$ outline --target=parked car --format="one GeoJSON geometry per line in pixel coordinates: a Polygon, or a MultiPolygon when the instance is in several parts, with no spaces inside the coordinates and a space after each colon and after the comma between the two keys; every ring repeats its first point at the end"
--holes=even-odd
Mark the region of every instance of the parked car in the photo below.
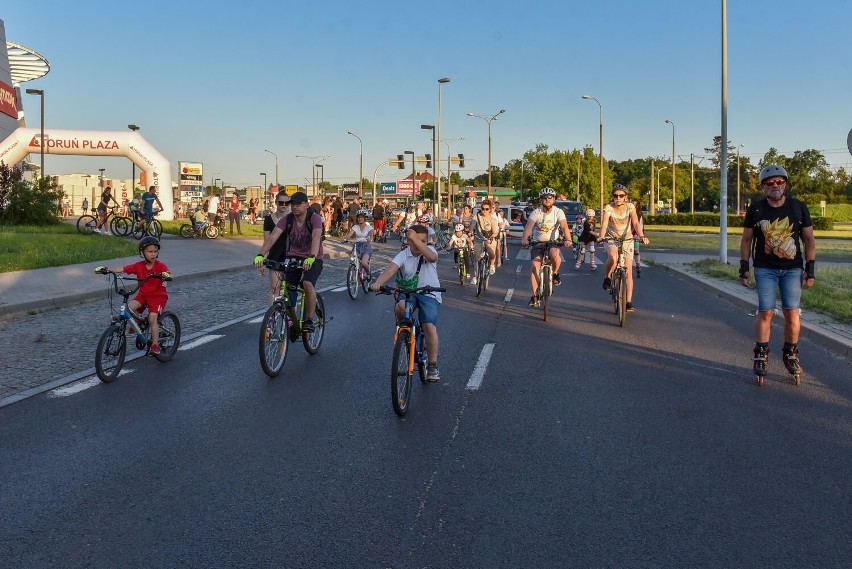
{"type": "Polygon", "coordinates": [[[584,210],[581,202],[570,200],[556,200],[555,205],[564,211],[568,223],[571,224],[575,222],[578,215],[583,215],[584,210]]]}

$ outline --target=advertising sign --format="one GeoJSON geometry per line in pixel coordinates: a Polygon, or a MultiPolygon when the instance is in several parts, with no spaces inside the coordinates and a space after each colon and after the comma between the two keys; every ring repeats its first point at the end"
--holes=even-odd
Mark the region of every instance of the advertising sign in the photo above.
{"type": "Polygon", "coordinates": [[[406,196],[414,196],[419,195],[420,191],[420,180],[410,180],[398,180],[396,184],[397,190],[397,195],[406,196]]]}
{"type": "Polygon", "coordinates": [[[381,185],[381,195],[396,195],[396,182],[382,182],[381,185]]]}
{"type": "Polygon", "coordinates": [[[0,112],[16,119],[17,121],[18,115],[16,101],[16,97],[14,88],[0,81],[0,112]]]}
{"type": "Polygon", "coordinates": [[[200,163],[182,162],[178,162],[179,185],[181,190],[200,191],[203,186],[203,165],[200,163]]]}
{"type": "Polygon", "coordinates": [[[358,196],[359,186],[356,182],[355,184],[350,183],[345,183],[347,184],[342,184],[343,192],[344,199],[350,199],[358,196]]]}

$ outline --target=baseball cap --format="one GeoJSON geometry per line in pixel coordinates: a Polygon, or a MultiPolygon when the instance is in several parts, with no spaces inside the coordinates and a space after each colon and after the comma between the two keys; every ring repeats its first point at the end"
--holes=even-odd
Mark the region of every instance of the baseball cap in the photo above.
{"type": "Polygon", "coordinates": [[[290,201],[296,203],[308,203],[308,196],[304,192],[298,191],[290,196],[290,201]]]}

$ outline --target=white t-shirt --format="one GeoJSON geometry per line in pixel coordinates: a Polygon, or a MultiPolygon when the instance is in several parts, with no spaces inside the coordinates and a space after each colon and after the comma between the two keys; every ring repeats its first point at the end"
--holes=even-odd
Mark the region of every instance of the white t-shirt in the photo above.
{"type": "Polygon", "coordinates": [[[216,213],[219,205],[219,197],[214,195],[209,200],[208,209],[208,213],[216,213]]]}
{"type": "Polygon", "coordinates": [[[353,225],[352,230],[355,234],[355,242],[364,242],[368,241],[369,232],[373,229],[370,223],[366,223],[363,231],[358,224],[353,225]]]}
{"type": "Polygon", "coordinates": [[[545,214],[542,208],[535,209],[530,216],[530,220],[534,221],[531,238],[531,243],[557,240],[560,227],[562,221],[567,221],[564,212],[561,208],[553,206],[551,211],[545,214]]]}
{"type": "MultiPolygon", "coordinates": [[[[421,257],[412,254],[410,248],[406,247],[395,256],[392,263],[400,268],[400,272],[403,279],[411,278],[417,271],[417,267],[421,257]]],[[[437,271],[437,262],[430,262],[424,259],[419,273],[418,286],[427,286],[440,287],[440,283],[437,271]]],[[[440,304],[442,299],[440,292],[429,293],[436,298],[440,304]]],[[[429,249],[437,255],[437,251],[430,244],[429,249]]]]}
{"type": "Polygon", "coordinates": [[[470,244],[468,235],[463,232],[461,236],[454,233],[450,238],[448,242],[448,248],[470,248],[470,244]]]}

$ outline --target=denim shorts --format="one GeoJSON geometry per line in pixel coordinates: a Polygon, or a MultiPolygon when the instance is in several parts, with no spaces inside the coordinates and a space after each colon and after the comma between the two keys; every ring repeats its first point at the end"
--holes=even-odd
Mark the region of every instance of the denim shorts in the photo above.
{"type": "Polygon", "coordinates": [[[428,323],[437,326],[440,304],[437,299],[429,295],[421,294],[415,294],[411,296],[410,300],[413,307],[418,307],[419,311],[419,319],[421,323],[428,323]]]}
{"type": "Polygon", "coordinates": [[[799,308],[802,288],[801,281],[803,272],[802,268],[786,269],[776,269],[760,267],[754,267],[754,272],[756,287],[758,294],[758,311],[771,311],[775,309],[777,296],[776,291],[780,290],[783,309],[791,310],[799,308]]]}

